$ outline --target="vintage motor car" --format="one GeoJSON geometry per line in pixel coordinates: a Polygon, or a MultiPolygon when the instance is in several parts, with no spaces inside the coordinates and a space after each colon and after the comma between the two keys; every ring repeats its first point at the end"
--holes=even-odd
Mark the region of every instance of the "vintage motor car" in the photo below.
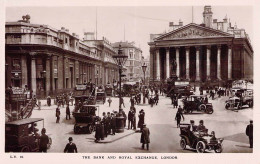
{"type": "MultiPolygon", "coordinates": [[[[42,121],[42,125],[44,126],[44,119],[42,118],[26,118],[28,119],[23,119],[5,123],[5,151],[8,152],[38,152],[39,150],[39,140],[40,136],[39,132],[38,125],[37,123],[42,121]]],[[[49,136],[49,142],[46,148],[50,148],[50,147],[52,143],[52,140],[49,136]]]]}
{"type": "Polygon", "coordinates": [[[251,108],[253,107],[253,99],[251,98],[246,98],[240,97],[242,98],[236,97],[231,97],[224,103],[226,103],[225,106],[226,109],[242,109],[243,106],[247,106],[251,108]]]}
{"type": "Polygon", "coordinates": [[[204,95],[194,96],[196,95],[192,95],[188,97],[186,97],[182,100],[183,102],[183,111],[185,114],[188,113],[192,113],[194,111],[205,112],[203,113],[212,114],[214,112],[213,108],[212,103],[207,103],[204,101],[205,97],[204,95]]]}
{"type": "Polygon", "coordinates": [[[100,106],[94,105],[83,105],[80,109],[80,110],[72,112],[75,119],[74,132],[75,134],[86,133],[91,134],[94,130],[95,132],[95,124],[97,120],[96,112],[99,107],[100,106]]]}
{"type": "Polygon", "coordinates": [[[104,92],[97,92],[96,97],[96,102],[99,103],[100,102],[104,104],[106,101],[106,93],[104,92]]]}
{"type": "Polygon", "coordinates": [[[105,86],[105,92],[107,96],[112,96],[113,94],[113,86],[110,84],[109,84],[105,86]]]}
{"type": "Polygon", "coordinates": [[[180,135],[181,139],[180,142],[180,146],[182,149],[186,149],[187,147],[188,146],[193,149],[197,149],[195,150],[199,153],[203,153],[207,150],[210,151],[214,150],[216,153],[220,153],[224,150],[223,149],[222,143],[224,139],[222,138],[216,138],[215,136],[215,132],[212,132],[210,136],[208,133],[208,129],[204,129],[206,130],[202,132],[194,131],[196,132],[191,132],[188,128],[190,124],[181,124],[180,127],[180,135]]]}

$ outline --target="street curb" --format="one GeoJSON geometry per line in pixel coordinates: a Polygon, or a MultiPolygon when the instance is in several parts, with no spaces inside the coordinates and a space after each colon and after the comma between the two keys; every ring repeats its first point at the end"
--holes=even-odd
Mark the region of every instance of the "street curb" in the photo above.
{"type": "Polygon", "coordinates": [[[102,140],[96,143],[111,143],[126,137],[131,135],[137,132],[135,131],[134,131],[130,133],[120,137],[113,140],[108,141],[102,140]]]}

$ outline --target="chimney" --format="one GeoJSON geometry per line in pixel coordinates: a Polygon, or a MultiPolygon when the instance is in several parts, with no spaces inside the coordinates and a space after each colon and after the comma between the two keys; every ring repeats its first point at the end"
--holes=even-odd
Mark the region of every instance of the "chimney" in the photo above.
{"type": "Polygon", "coordinates": [[[93,32],[86,32],[85,31],[83,40],[95,40],[94,35],[95,37],[95,33],[93,32]]]}
{"type": "Polygon", "coordinates": [[[60,27],[62,28],[60,29],[65,31],[65,27],[60,27]]]}
{"type": "Polygon", "coordinates": [[[212,16],[213,14],[211,10],[211,6],[204,6],[203,18],[204,22],[202,22],[206,25],[204,26],[211,28],[212,26],[212,16]]]}
{"type": "Polygon", "coordinates": [[[65,29],[66,32],[69,32],[69,29],[65,29]]]}
{"type": "Polygon", "coordinates": [[[179,26],[183,26],[183,23],[180,19],[179,24],[179,26]]]}
{"type": "Polygon", "coordinates": [[[213,23],[217,23],[217,19],[213,19],[213,23]]]}
{"type": "Polygon", "coordinates": [[[169,27],[172,27],[174,24],[174,22],[169,22],[169,27]]]}

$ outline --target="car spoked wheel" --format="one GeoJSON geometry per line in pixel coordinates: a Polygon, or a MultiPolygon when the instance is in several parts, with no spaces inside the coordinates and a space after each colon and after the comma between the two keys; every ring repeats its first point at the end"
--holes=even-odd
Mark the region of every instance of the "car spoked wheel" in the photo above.
{"type": "Polygon", "coordinates": [[[180,146],[183,150],[186,149],[186,144],[187,146],[186,141],[183,137],[180,141],[180,146]]]}
{"type": "Polygon", "coordinates": [[[218,146],[214,149],[215,153],[221,153],[223,151],[223,147],[222,144],[218,144],[218,146]]]}
{"type": "Polygon", "coordinates": [[[230,104],[228,102],[225,106],[226,109],[228,110],[230,108],[230,104]]]}
{"type": "Polygon", "coordinates": [[[196,149],[198,153],[204,153],[206,148],[206,146],[204,142],[200,141],[199,141],[196,146],[196,149]]]}
{"type": "Polygon", "coordinates": [[[203,104],[202,103],[199,107],[200,111],[205,111],[206,110],[206,106],[203,104]]]}
{"type": "Polygon", "coordinates": [[[80,128],[79,127],[75,125],[74,128],[74,132],[75,134],[79,134],[80,132],[80,128]]]}
{"type": "Polygon", "coordinates": [[[208,108],[207,110],[206,108],[206,113],[208,114],[212,114],[213,113],[213,109],[212,108],[208,108]]]}
{"type": "Polygon", "coordinates": [[[21,148],[21,152],[31,152],[29,146],[25,146],[21,148]]]}

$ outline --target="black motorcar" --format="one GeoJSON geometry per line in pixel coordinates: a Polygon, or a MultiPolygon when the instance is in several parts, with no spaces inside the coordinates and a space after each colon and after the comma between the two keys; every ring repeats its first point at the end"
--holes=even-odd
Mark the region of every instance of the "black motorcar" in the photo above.
{"type": "Polygon", "coordinates": [[[186,97],[182,100],[183,102],[183,111],[185,114],[188,113],[192,113],[194,111],[205,112],[203,113],[212,114],[214,112],[213,108],[212,103],[205,102],[205,96],[202,95],[198,96],[192,95],[188,97],[186,97]]]}

